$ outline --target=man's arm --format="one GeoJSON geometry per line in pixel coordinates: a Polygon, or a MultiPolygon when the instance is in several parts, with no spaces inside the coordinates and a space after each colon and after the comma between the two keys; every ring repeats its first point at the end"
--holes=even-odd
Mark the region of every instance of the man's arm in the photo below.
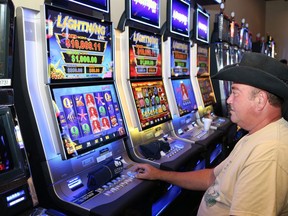
{"type": "Polygon", "coordinates": [[[159,180],[167,182],[172,184],[177,185],[183,188],[191,190],[205,190],[214,182],[215,178],[215,176],[213,170],[215,169],[206,169],[195,171],[180,172],[170,171],[166,171],[158,169],[148,164],[138,164],[136,169],[137,173],[136,177],[140,179],[155,180],[159,180]]]}

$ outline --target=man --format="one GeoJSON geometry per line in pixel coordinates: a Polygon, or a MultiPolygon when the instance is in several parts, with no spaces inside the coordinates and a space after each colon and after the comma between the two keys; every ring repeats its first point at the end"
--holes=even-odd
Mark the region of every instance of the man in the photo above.
{"type": "Polygon", "coordinates": [[[197,190],[206,190],[198,211],[198,216],[241,215],[257,215],[261,216],[288,215],[288,122],[282,117],[281,108],[283,101],[288,99],[288,85],[282,80],[287,78],[288,72],[288,67],[273,58],[257,53],[246,53],[239,64],[228,66],[219,71],[213,78],[232,81],[232,91],[230,97],[226,100],[230,107],[231,121],[235,123],[242,128],[248,131],[247,135],[240,139],[230,154],[223,162],[213,169],[205,169],[197,171],[182,172],[166,171],[160,170],[147,164],[141,164],[137,165],[137,178],[153,180],[161,180],[177,185],[186,189],[197,190]]]}

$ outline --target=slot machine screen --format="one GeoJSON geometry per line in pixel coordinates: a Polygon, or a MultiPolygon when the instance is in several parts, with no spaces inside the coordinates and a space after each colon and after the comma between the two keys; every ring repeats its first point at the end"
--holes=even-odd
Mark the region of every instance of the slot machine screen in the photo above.
{"type": "Polygon", "coordinates": [[[179,112],[179,115],[182,116],[186,114],[190,113],[194,111],[197,111],[197,105],[194,92],[193,89],[191,80],[189,78],[187,79],[173,79],[172,81],[173,89],[177,105],[177,108],[179,112]]]}
{"type": "Polygon", "coordinates": [[[250,38],[248,30],[246,32],[245,30],[245,35],[244,39],[246,39],[244,41],[245,45],[245,49],[248,49],[249,47],[249,42],[250,38]]]}
{"type": "Polygon", "coordinates": [[[222,39],[223,41],[227,41],[227,42],[229,41],[230,29],[230,20],[225,16],[224,15],[223,24],[222,28],[219,28],[219,30],[222,29],[222,39]]]}
{"type": "Polygon", "coordinates": [[[0,86],[11,86],[12,74],[12,65],[13,53],[14,47],[13,49],[14,29],[14,6],[12,2],[13,1],[3,1],[7,3],[4,4],[2,0],[2,2],[0,2],[0,30],[1,34],[0,41],[0,86]]]}
{"type": "Polygon", "coordinates": [[[126,5],[129,7],[125,10],[128,12],[128,19],[132,20],[133,21],[159,29],[160,27],[160,0],[141,1],[137,0],[126,0],[126,5]]]}
{"type": "Polygon", "coordinates": [[[235,22],[233,21],[231,21],[230,26],[230,41],[233,45],[233,40],[235,36],[235,22]]]}
{"type": "Polygon", "coordinates": [[[89,151],[126,136],[126,131],[122,114],[116,94],[115,88],[113,84],[103,84],[99,85],[76,86],[66,87],[58,87],[54,86],[51,88],[55,113],[58,120],[60,133],[62,138],[63,148],[65,151],[65,157],[68,159],[85,153],[89,151]]]}
{"type": "Polygon", "coordinates": [[[101,11],[107,13],[109,13],[109,0],[67,0],[69,1],[80,5],[101,11]]]}
{"type": "Polygon", "coordinates": [[[233,21],[232,21],[230,25],[230,43],[233,45],[239,46],[239,25],[233,21]]]}
{"type": "Polygon", "coordinates": [[[112,23],[106,21],[102,21],[96,18],[82,15],[47,5],[45,5],[46,13],[46,30],[47,46],[48,74],[49,82],[53,83],[62,82],[65,80],[85,79],[85,80],[93,78],[100,79],[112,78],[113,70],[112,23]]]}
{"type": "Polygon", "coordinates": [[[8,107],[2,107],[0,110],[0,185],[4,185],[20,177],[20,176],[24,176],[24,162],[21,153],[20,147],[17,141],[15,131],[15,127],[12,116],[11,111],[8,107]]]}
{"type": "Polygon", "coordinates": [[[170,21],[169,22],[170,32],[181,36],[188,37],[189,37],[190,27],[190,4],[185,2],[181,0],[170,0],[170,6],[169,11],[167,14],[169,17],[166,19],[170,21]]]}
{"type": "Polygon", "coordinates": [[[161,36],[157,34],[151,33],[133,28],[129,28],[129,59],[130,77],[131,79],[135,78],[144,77],[162,77],[162,65],[161,42],[161,36]]]}
{"type": "Polygon", "coordinates": [[[246,28],[242,28],[240,31],[240,47],[243,48],[247,48],[249,40],[249,33],[247,29],[246,28]]]}
{"type": "Polygon", "coordinates": [[[235,33],[234,44],[238,46],[240,45],[240,35],[239,24],[237,23],[235,23],[235,33]]]}
{"type": "Polygon", "coordinates": [[[205,107],[211,105],[215,104],[216,102],[216,100],[212,84],[211,79],[208,77],[198,77],[198,81],[200,88],[200,90],[202,97],[203,102],[205,107]]]}
{"type": "Polygon", "coordinates": [[[177,76],[186,75],[190,75],[190,43],[188,42],[181,41],[171,38],[171,76],[177,76]]]}
{"type": "Polygon", "coordinates": [[[163,83],[160,79],[160,81],[152,81],[132,82],[131,85],[134,98],[138,116],[140,121],[141,129],[144,130],[149,128],[160,124],[172,119],[166,93],[164,87],[163,83]]]}
{"type": "Polygon", "coordinates": [[[199,8],[197,8],[196,11],[196,22],[195,30],[196,40],[206,43],[209,43],[209,29],[210,15],[199,8]]]}

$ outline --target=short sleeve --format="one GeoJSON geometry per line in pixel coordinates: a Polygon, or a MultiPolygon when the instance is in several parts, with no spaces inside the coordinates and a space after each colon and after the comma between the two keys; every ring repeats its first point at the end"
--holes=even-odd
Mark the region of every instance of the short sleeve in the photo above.
{"type": "Polygon", "coordinates": [[[235,185],[231,208],[230,211],[230,215],[243,215],[247,216],[252,215],[270,216],[274,215],[278,215],[280,210],[285,203],[287,190],[287,173],[280,167],[276,161],[264,161],[258,161],[249,165],[242,170],[238,177],[237,181],[235,185]]]}

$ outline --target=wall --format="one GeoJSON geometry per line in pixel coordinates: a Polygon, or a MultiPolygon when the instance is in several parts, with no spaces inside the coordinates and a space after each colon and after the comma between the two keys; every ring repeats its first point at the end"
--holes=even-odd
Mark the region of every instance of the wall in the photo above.
{"type": "MultiPolygon", "coordinates": [[[[241,24],[241,20],[245,17],[245,22],[249,24],[249,30],[253,35],[253,39],[255,39],[257,33],[260,33],[261,35],[265,35],[265,0],[241,0],[241,4],[239,4],[239,0],[226,0],[225,2],[225,6],[224,13],[229,17],[231,17],[231,12],[235,12],[235,19],[238,24],[241,24]]],[[[212,20],[211,21],[211,22],[215,22],[214,21],[215,14],[219,13],[220,9],[220,5],[213,5],[209,6],[204,6],[205,9],[208,10],[211,15],[212,20]]]]}
{"type": "MultiPolygon", "coordinates": [[[[253,35],[253,40],[255,40],[257,32],[266,38],[268,34],[272,35],[276,43],[276,54],[275,58],[279,60],[283,58],[288,59],[288,29],[284,23],[288,23],[288,1],[278,0],[271,1],[259,0],[241,0],[241,4],[239,4],[239,0],[225,0],[225,9],[224,11],[226,15],[231,16],[231,12],[234,10],[236,21],[240,24],[243,17],[249,25],[249,31],[251,31],[253,35]]],[[[214,23],[214,15],[219,12],[219,5],[214,5],[210,6],[205,6],[203,7],[209,11],[214,23]]]]}
{"type": "Polygon", "coordinates": [[[262,35],[265,35],[265,4],[266,4],[265,0],[241,0],[241,4],[239,4],[239,0],[226,0],[226,10],[230,12],[234,11],[236,15],[236,19],[240,21],[239,22],[240,24],[242,18],[245,18],[247,24],[248,22],[249,26],[249,31],[251,31],[254,39],[256,38],[256,34],[259,33],[262,35]],[[237,5],[236,7],[234,6],[237,5]]]}
{"type": "Polygon", "coordinates": [[[274,39],[276,43],[276,51],[277,53],[276,58],[280,60],[281,59],[283,58],[288,59],[288,29],[287,25],[288,21],[288,1],[275,1],[271,2],[267,2],[266,5],[266,19],[265,28],[268,33],[271,34],[274,39]]]}
{"type": "Polygon", "coordinates": [[[40,5],[44,3],[44,0],[12,0],[14,4],[15,8],[16,8],[20,6],[21,6],[37,10],[40,10],[40,5]]]}

